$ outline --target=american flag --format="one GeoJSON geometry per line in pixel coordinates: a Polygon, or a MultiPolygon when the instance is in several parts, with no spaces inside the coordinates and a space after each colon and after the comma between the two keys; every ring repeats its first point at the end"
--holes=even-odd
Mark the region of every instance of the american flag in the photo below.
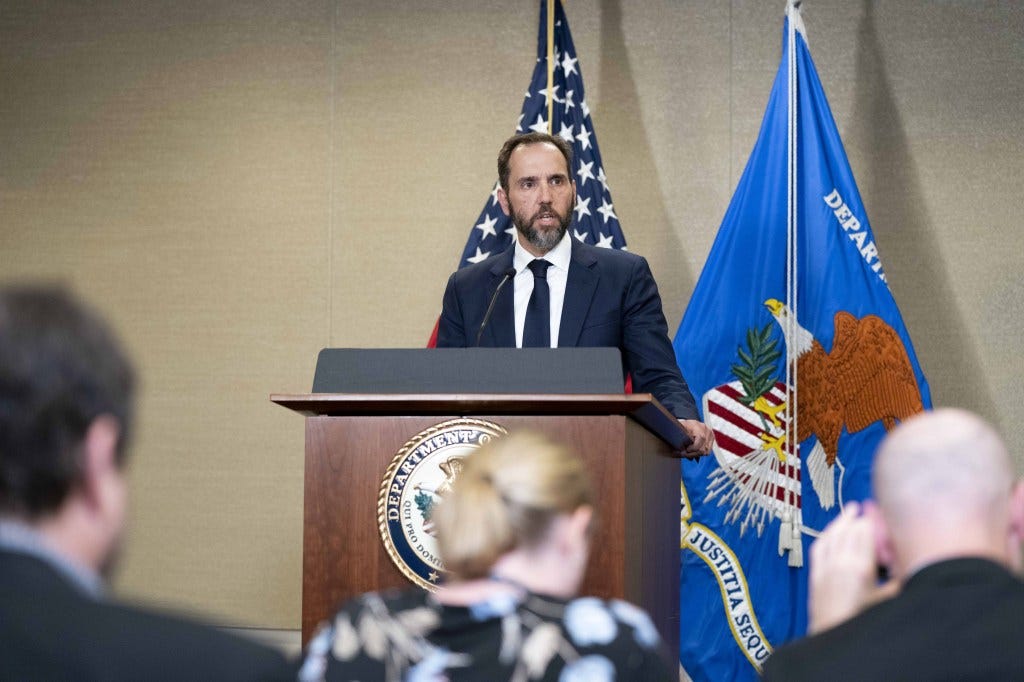
{"type": "MultiPolygon", "coordinates": [[[[554,31],[555,66],[553,82],[552,133],[560,136],[572,144],[574,158],[572,171],[576,185],[577,197],[574,220],[570,228],[575,239],[601,247],[626,249],[626,242],[616,215],[585,94],[581,70],[567,20],[560,1],[556,0],[554,31]]],[[[503,213],[497,199],[498,182],[494,183],[493,190],[471,231],[462,255],[459,267],[479,262],[510,247],[516,232],[510,218],[503,213]]],[[[548,132],[547,49],[547,0],[541,0],[537,60],[514,133],[523,133],[531,131],[548,132]]]]}

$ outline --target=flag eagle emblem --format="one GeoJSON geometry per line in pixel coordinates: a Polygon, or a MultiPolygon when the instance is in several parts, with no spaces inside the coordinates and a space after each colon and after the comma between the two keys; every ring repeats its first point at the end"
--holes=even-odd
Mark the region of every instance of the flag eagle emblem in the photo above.
{"type": "Polygon", "coordinates": [[[877,315],[866,315],[859,319],[844,310],[835,313],[833,345],[828,353],[812,334],[790,318],[791,310],[778,299],[770,298],[763,303],[778,324],[795,361],[800,391],[794,392],[798,417],[795,427],[796,443],[790,442],[793,431],[785,383],[775,377],[780,352],[768,326],[747,331],[747,347],[736,349],[741,361],[731,367],[737,380],[713,388],[703,396],[704,413],[716,437],[714,453],[720,467],[710,472],[707,499],[731,505],[725,522],[739,522],[741,535],[753,526],[759,537],[773,516],[783,520],[779,550],[794,549],[800,532],[801,470],[799,443],[815,435],[816,441],[805,461],[809,476],[822,508],[829,509],[835,504],[835,469],[843,467],[838,455],[838,442],[843,429],[852,434],[880,421],[888,432],[899,421],[925,409],[908,353],[897,332],[877,315]]]}

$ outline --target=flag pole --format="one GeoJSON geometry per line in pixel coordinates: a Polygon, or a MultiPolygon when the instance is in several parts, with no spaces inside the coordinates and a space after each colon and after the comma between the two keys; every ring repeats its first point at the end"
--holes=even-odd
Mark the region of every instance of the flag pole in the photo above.
{"type": "MultiPolygon", "coordinates": [[[[798,186],[798,156],[797,151],[798,132],[797,99],[798,77],[796,47],[797,25],[799,21],[800,0],[787,0],[787,51],[788,55],[787,140],[787,302],[791,312],[786,320],[789,330],[788,339],[795,339],[799,306],[798,277],[798,264],[799,235],[797,218],[798,186]]],[[[798,404],[799,384],[797,352],[792,344],[787,344],[787,397],[789,417],[787,421],[787,441],[791,444],[794,457],[798,457],[798,425],[799,421],[798,404]]],[[[791,511],[787,509],[780,530],[780,552],[784,549],[789,550],[788,563],[792,568],[803,566],[802,537],[802,514],[800,508],[791,511]]]]}
{"type": "Polygon", "coordinates": [[[547,49],[547,105],[548,103],[547,128],[548,134],[553,134],[554,74],[554,20],[555,0],[547,0],[547,49]]]}

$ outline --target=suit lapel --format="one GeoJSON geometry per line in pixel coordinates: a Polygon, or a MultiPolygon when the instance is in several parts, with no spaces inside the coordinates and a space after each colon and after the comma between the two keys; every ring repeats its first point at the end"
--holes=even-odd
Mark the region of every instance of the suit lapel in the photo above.
{"type": "Polygon", "coordinates": [[[572,255],[567,280],[558,343],[558,347],[576,347],[582,328],[599,280],[599,274],[594,266],[596,259],[585,246],[572,238],[572,255]]]}
{"type": "MultiPolygon", "coordinates": [[[[500,292],[487,327],[481,340],[481,345],[497,347],[516,347],[514,319],[514,282],[508,281],[500,292]],[[486,343],[489,338],[491,343],[486,343]]],[[[514,248],[508,248],[494,263],[491,268],[491,277],[486,288],[486,296],[482,313],[486,313],[486,307],[490,301],[508,269],[512,266],[514,248]]],[[[472,331],[474,340],[477,330],[472,331]]]]}

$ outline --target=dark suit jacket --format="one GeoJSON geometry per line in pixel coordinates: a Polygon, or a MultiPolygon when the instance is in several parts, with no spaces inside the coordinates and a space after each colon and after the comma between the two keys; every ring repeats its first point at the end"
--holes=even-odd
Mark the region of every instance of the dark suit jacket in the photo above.
{"type": "Polygon", "coordinates": [[[763,679],[792,681],[809,680],[1024,680],[1024,584],[1003,567],[983,559],[955,559],[928,566],[910,578],[900,594],[823,633],[778,649],[766,662],[763,679]]]}
{"type": "Polygon", "coordinates": [[[297,669],[273,651],[206,626],[89,597],[46,562],[24,554],[0,551],[0,680],[73,680],[77,681],[128,680],[294,680],[297,669]]]}
{"type": "MultiPolygon", "coordinates": [[[[638,391],[651,393],[678,418],[698,419],[694,400],[677,366],[656,284],[645,259],[629,252],[595,247],[572,239],[572,251],[558,340],[558,347],[618,347],[623,353],[624,370],[629,372],[638,391]]],[[[437,347],[475,347],[476,336],[494,292],[513,262],[514,246],[504,252],[456,271],[448,281],[437,336],[437,347]]],[[[515,347],[514,287],[508,282],[499,293],[492,316],[480,340],[481,347],[515,347]]]]}

